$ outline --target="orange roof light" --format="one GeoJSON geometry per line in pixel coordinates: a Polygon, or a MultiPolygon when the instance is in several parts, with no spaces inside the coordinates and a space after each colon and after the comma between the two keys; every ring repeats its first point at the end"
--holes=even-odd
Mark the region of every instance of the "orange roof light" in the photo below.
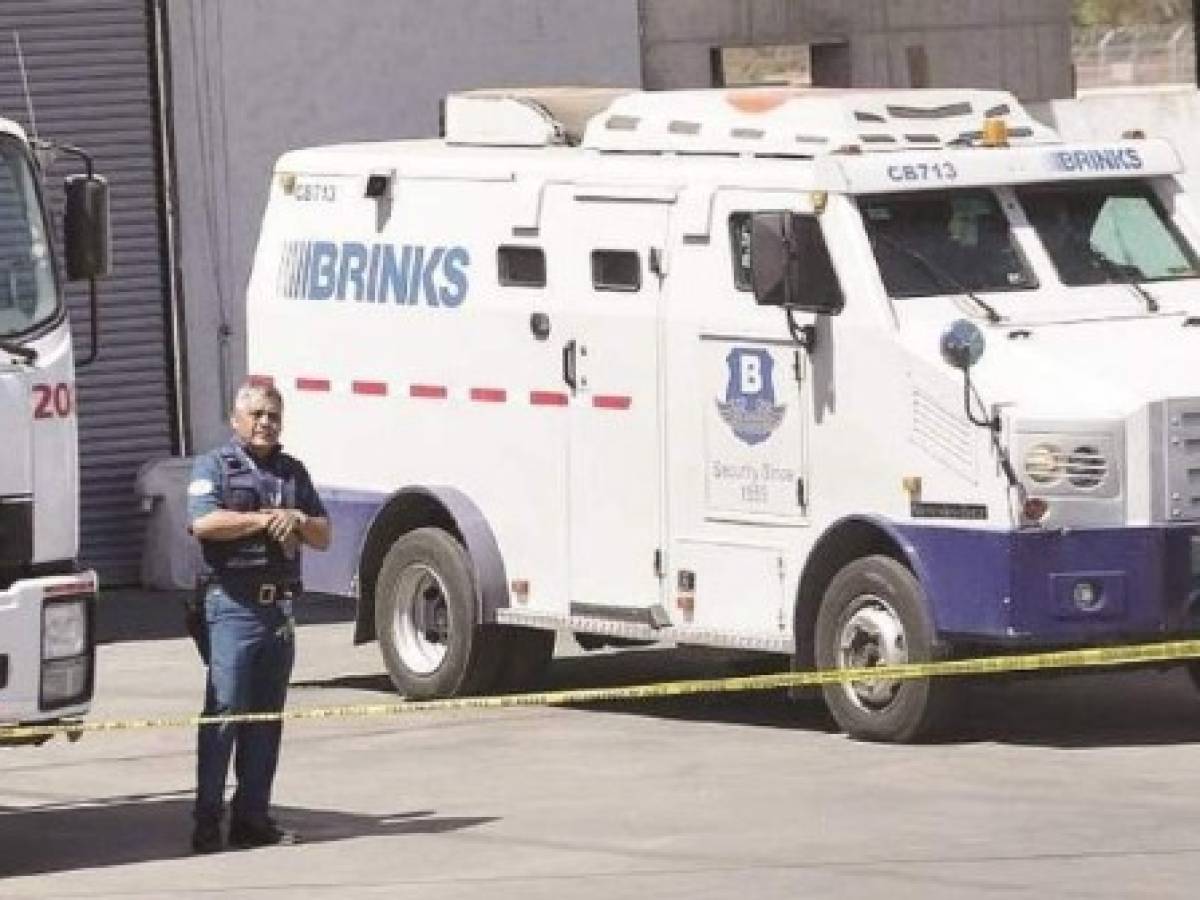
{"type": "Polygon", "coordinates": [[[1008,147],[1008,129],[1004,120],[997,117],[989,117],[984,120],[981,135],[981,144],[986,147],[1008,147]]]}

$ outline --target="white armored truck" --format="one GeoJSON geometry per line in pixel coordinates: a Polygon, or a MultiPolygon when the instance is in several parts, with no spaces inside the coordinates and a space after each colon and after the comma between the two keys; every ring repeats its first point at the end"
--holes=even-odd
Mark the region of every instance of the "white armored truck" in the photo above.
{"type": "MultiPolygon", "coordinates": [[[[573,632],[584,646],[654,642],[790,654],[797,668],[877,666],[1003,650],[1106,644],[1200,633],[1200,256],[1200,223],[1181,192],[1177,152],[1136,132],[1104,144],[1067,144],[1002,91],[830,91],[766,88],[655,93],[558,89],[467,92],[446,99],[443,139],[306,148],[281,157],[274,174],[249,291],[250,372],[275,383],[286,397],[287,435],[308,461],[334,520],[335,550],[307,562],[308,589],[358,594],[357,640],[378,639],[393,683],[410,698],[520,688],[551,656],[555,629],[573,632]]],[[[937,721],[954,686],[944,680],[892,682],[881,677],[826,687],[823,695],[840,725],[862,739],[913,740],[937,721]]]]}
{"type": "MultiPolygon", "coordinates": [[[[0,457],[0,728],[76,720],[88,711],[93,689],[95,572],[79,568],[79,471],[74,366],[95,359],[97,348],[96,278],[108,272],[108,185],[93,173],[91,159],[79,148],[28,140],[17,124],[0,118],[0,440],[4,441],[0,457]],[[66,179],[64,273],[57,264],[40,185],[41,165],[60,152],[84,159],[88,173],[66,179]],[[91,281],[91,348],[88,358],[75,361],[63,293],[64,277],[91,281]]],[[[45,738],[0,738],[0,744],[41,743],[45,738]]]]}

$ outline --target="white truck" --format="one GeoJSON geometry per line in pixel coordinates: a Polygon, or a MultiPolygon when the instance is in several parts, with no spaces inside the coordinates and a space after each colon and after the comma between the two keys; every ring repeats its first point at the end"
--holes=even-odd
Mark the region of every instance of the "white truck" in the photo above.
{"type": "MultiPolygon", "coordinates": [[[[648,641],[790,654],[796,668],[875,666],[993,651],[1102,644],[1200,633],[1200,293],[1200,224],[1175,177],[1182,165],[1171,145],[1134,133],[1104,144],[1066,144],[1006,93],[991,91],[829,91],[769,89],[667,92],[553,89],[467,92],[446,98],[443,139],[319,147],[284,154],[275,169],[248,295],[249,371],[278,385],[286,399],[286,433],[313,471],[334,519],[335,547],[305,568],[309,589],[358,594],[357,641],[377,638],[394,685],[410,698],[518,688],[551,657],[555,629],[573,632],[585,647],[648,641]]],[[[824,688],[833,716],[852,736],[881,740],[914,740],[937,722],[954,690],[945,679],[899,682],[881,677],[824,688]]]]}
{"type": "MultiPolygon", "coordinates": [[[[96,574],[79,568],[79,476],[74,366],[95,359],[97,343],[96,279],[108,271],[108,185],[93,172],[91,159],[79,148],[28,140],[19,125],[0,118],[0,435],[4,438],[0,460],[0,728],[76,721],[88,711],[93,691],[96,574]],[[41,166],[58,153],[80,156],[87,163],[87,173],[66,179],[64,274],[57,263],[41,190],[41,166]],[[63,293],[63,276],[91,281],[91,351],[88,359],[75,361],[63,293]]],[[[45,738],[0,738],[0,744],[43,743],[45,738]]]]}

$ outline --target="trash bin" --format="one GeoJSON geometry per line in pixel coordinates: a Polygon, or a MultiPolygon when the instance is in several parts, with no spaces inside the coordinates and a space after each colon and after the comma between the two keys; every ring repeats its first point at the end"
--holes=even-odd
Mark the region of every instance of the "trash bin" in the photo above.
{"type": "Polygon", "coordinates": [[[187,489],[192,466],[192,458],[165,458],[148,461],[138,471],[135,488],[147,517],[141,564],[141,583],[146,588],[164,590],[192,589],[202,566],[199,547],[188,531],[187,504],[187,489]]]}

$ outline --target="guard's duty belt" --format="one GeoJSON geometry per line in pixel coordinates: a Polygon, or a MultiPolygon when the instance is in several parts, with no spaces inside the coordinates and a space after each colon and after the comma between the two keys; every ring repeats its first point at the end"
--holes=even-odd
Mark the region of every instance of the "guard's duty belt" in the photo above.
{"type": "Polygon", "coordinates": [[[274,605],[286,597],[295,597],[301,593],[302,587],[300,581],[288,580],[277,580],[215,575],[210,578],[209,584],[218,586],[235,600],[252,602],[266,606],[274,605]]]}

